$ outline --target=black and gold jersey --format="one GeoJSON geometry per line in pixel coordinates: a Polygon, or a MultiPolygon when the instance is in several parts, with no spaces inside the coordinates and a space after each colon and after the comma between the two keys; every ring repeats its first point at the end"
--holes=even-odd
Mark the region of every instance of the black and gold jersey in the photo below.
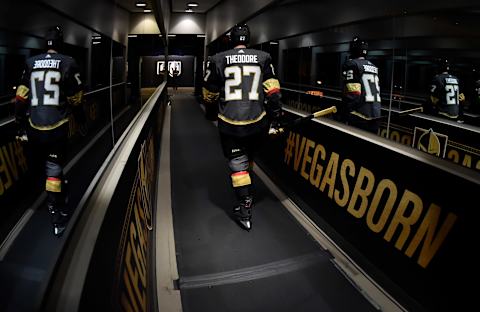
{"type": "Polygon", "coordinates": [[[378,69],[373,63],[363,58],[356,59],[350,59],[345,62],[343,66],[343,97],[342,97],[346,113],[353,114],[363,119],[369,120],[377,118],[381,116],[381,102],[378,69]]]}
{"type": "Polygon", "coordinates": [[[31,126],[39,130],[48,130],[56,128],[67,122],[70,111],[69,104],[74,105],[78,105],[81,103],[83,94],[83,86],[77,64],[73,58],[57,53],[44,53],[28,59],[22,76],[21,85],[17,88],[17,92],[16,96],[17,100],[28,104],[28,109],[29,119],[31,126]]]}
{"type": "Polygon", "coordinates": [[[271,57],[268,53],[258,50],[243,48],[236,48],[215,55],[210,58],[204,81],[203,98],[206,105],[218,105],[218,112],[219,130],[224,133],[240,136],[249,135],[268,125],[264,103],[273,97],[279,99],[280,91],[280,86],[271,61],[271,57]]]}
{"type": "Polygon", "coordinates": [[[442,73],[435,76],[432,81],[430,87],[430,100],[436,109],[435,110],[438,114],[450,118],[454,119],[459,116],[460,94],[459,82],[458,78],[450,74],[446,73],[442,73]]]}

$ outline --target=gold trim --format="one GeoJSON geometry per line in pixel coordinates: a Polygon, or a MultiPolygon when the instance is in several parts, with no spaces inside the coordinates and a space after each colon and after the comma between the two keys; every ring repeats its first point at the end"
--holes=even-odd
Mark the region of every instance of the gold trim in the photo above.
{"type": "Polygon", "coordinates": [[[52,125],[46,126],[41,126],[35,125],[33,124],[31,119],[29,119],[29,124],[30,122],[31,127],[35,129],[44,131],[45,130],[51,130],[57,128],[62,125],[68,122],[70,120],[67,118],[64,119],[52,125]]]}
{"type": "Polygon", "coordinates": [[[372,120],[375,118],[369,117],[368,117],[356,111],[352,111],[351,113],[350,111],[350,114],[355,115],[363,119],[368,120],[372,120]]]}
{"type": "Polygon", "coordinates": [[[346,84],[347,92],[349,93],[356,92],[360,92],[361,94],[361,84],[359,83],[348,83],[346,84]]]}
{"type": "Polygon", "coordinates": [[[231,176],[232,182],[233,187],[239,187],[249,185],[251,184],[251,180],[250,176],[248,172],[244,173],[246,174],[237,175],[233,175],[231,176]]]}
{"type": "Polygon", "coordinates": [[[433,104],[437,104],[439,100],[439,99],[433,96],[430,96],[430,99],[433,104]]]}
{"type": "Polygon", "coordinates": [[[62,192],[61,191],[61,180],[48,180],[47,178],[46,183],[46,191],[58,193],[62,192]]]}
{"type": "Polygon", "coordinates": [[[219,97],[219,92],[212,92],[207,89],[204,86],[202,89],[202,96],[205,102],[209,103],[213,103],[217,101],[219,97]]]}
{"type": "Polygon", "coordinates": [[[82,103],[83,95],[83,91],[80,91],[73,95],[74,96],[67,97],[68,102],[72,105],[76,106],[81,104],[82,103]]]}
{"type": "Polygon", "coordinates": [[[438,114],[441,115],[445,116],[452,119],[458,118],[458,115],[451,115],[447,113],[439,111],[438,114]]]}
{"type": "Polygon", "coordinates": [[[16,96],[21,98],[24,99],[28,99],[28,96],[30,89],[24,85],[19,85],[16,92],[16,96]]]}
{"type": "Polygon", "coordinates": [[[230,124],[237,125],[247,125],[252,124],[261,120],[266,114],[265,110],[260,116],[255,119],[251,120],[239,121],[232,120],[220,114],[218,114],[218,118],[219,118],[226,122],[230,124]]]}
{"type": "Polygon", "coordinates": [[[271,90],[276,89],[280,89],[280,84],[278,80],[274,78],[271,78],[263,82],[264,91],[265,93],[269,93],[271,90]]]}

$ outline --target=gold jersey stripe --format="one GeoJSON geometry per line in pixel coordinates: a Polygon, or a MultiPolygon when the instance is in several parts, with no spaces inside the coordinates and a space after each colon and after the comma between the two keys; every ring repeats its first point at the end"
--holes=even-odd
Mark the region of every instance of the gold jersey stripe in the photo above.
{"type": "Polygon", "coordinates": [[[230,124],[237,125],[247,125],[252,124],[261,120],[265,115],[266,117],[266,112],[264,111],[256,118],[252,120],[248,120],[240,121],[232,120],[220,114],[218,114],[218,118],[219,118],[226,122],[230,124]]]}
{"type": "Polygon", "coordinates": [[[249,185],[251,184],[251,180],[250,176],[248,172],[244,172],[246,173],[238,174],[239,173],[231,175],[232,183],[233,187],[239,187],[249,185]]]}
{"type": "Polygon", "coordinates": [[[366,120],[373,120],[374,118],[366,116],[356,111],[352,111],[352,112],[349,113],[353,115],[354,115],[366,120]]]}
{"type": "Polygon", "coordinates": [[[280,89],[280,85],[278,80],[274,78],[271,78],[263,82],[264,92],[268,94],[271,91],[275,89],[280,89]]]}
{"type": "Polygon", "coordinates": [[[62,192],[61,191],[61,180],[55,180],[47,179],[46,182],[46,191],[58,193],[62,192]]]}
{"type": "Polygon", "coordinates": [[[439,99],[433,96],[430,96],[430,99],[433,104],[437,104],[439,100],[439,99]]]}
{"type": "Polygon", "coordinates": [[[445,116],[452,119],[458,118],[458,114],[456,115],[452,115],[445,112],[443,112],[439,111],[438,114],[445,116]]]}
{"type": "Polygon", "coordinates": [[[348,94],[349,93],[361,93],[361,84],[359,83],[347,83],[346,85],[348,94]]]}
{"type": "Polygon", "coordinates": [[[209,103],[213,103],[217,101],[219,97],[219,93],[217,92],[212,92],[207,89],[204,86],[202,89],[202,95],[205,102],[209,103]]]}
{"type": "Polygon", "coordinates": [[[29,119],[29,124],[30,122],[31,127],[35,129],[44,131],[45,130],[51,130],[57,128],[62,125],[68,122],[69,120],[70,119],[66,118],[52,125],[47,126],[43,126],[35,125],[32,123],[31,119],[29,119]]]}
{"type": "Polygon", "coordinates": [[[19,85],[16,92],[16,97],[18,97],[25,100],[26,99],[28,98],[29,90],[30,92],[29,88],[24,85],[19,85]]]}
{"type": "Polygon", "coordinates": [[[67,97],[68,102],[72,105],[76,106],[81,104],[82,103],[83,95],[83,91],[80,91],[73,95],[74,96],[67,97]]]}

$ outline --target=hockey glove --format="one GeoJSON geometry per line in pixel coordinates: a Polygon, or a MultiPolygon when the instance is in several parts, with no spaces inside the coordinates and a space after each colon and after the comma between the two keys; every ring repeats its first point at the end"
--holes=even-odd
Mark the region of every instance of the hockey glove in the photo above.
{"type": "Polygon", "coordinates": [[[270,125],[269,131],[268,134],[274,137],[279,135],[283,133],[284,132],[283,111],[279,108],[271,112],[271,117],[272,121],[270,125]]]}
{"type": "Polygon", "coordinates": [[[15,138],[18,141],[22,143],[24,143],[28,142],[28,137],[27,133],[25,129],[18,129],[15,138]]]}

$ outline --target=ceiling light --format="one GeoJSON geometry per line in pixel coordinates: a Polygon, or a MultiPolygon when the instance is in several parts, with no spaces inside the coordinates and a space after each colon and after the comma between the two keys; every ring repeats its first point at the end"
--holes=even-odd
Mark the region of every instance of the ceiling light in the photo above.
{"type": "Polygon", "coordinates": [[[135,38],[138,36],[135,34],[130,34],[129,33],[128,38],[135,38]]]}
{"type": "Polygon", "coordinates": [[[187,8],[186,7],[185,12],[190,13],[194,12],[193,11],[191,8],[187,8]]]}
{"type": "Polygon", "coordinates": [[[169,34],[168,37],[176,37],[176,35],[174,34],[169,34]]]}
{"type": "Polygon", "coordinates": [[[199,4],[195,2],[191,2],[186,5],[189,7],[198,7],[199,4]]]}
{"type": "Polygon", "coordinates": [[[197,37],[201,38],[205,38],[207,36],[205,35],[197,35],[197,37]]]}
{"type": "Polygon", "coordinates": [[[148,5],[144,2],[136,2],[135,6],[136,5],[138,7],[145,7],[148,5]]]}
{"type": "Polygon", "coordinates": [[[277,45],[280,43],[271,41],[270,44],[273,45],[277,45]]]}
{"type": "Polygon", "coordinates": [[[145,13],[149,13],[153,11],[150,9],[144,9],[143,12],[145,13]]]}

